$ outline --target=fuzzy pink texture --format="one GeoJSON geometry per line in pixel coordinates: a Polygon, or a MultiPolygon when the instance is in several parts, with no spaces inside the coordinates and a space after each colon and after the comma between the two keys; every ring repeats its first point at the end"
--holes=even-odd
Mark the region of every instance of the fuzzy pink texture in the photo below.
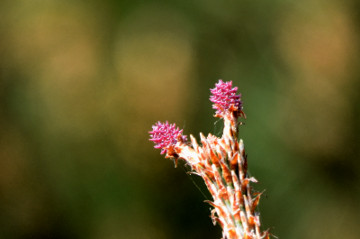
{"type": "Polygon", "coordinates": [[[232,88],[232,81],[224,82],[221,79],[216,85],[215,83],[215,88],[210,90],[212,94],[210,97],[210,101],[213,102],[213,107],[216,111],[216,115],[220,117],[223,117],[227,111],[241,111],[242,107],[241,94],[237,94],[237,87],[232,88]]]}
{"type": "Polygon", "coordinates": [[[161,149],[162,149],[161,154],[162,154],[166,153],[169,147],[173,146],[180,140],[184,142],[187,140],[187,136],[182,134],[183,130],[177,129],[175,123],[173,124],[169,124],[167,120],[164,124],[159,121],[154,125],[152,127],[152,131],[149,131],[150,137],[150,141],[153,141],[155,144],[154,148],[161,149]]]}

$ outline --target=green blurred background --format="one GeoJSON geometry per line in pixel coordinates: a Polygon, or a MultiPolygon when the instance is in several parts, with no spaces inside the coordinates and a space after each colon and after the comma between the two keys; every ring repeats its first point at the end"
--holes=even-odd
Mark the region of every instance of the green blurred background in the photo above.
{"type": "Polygon", "coordinates": [[[220,79],[233,82],[243,95],[244,107],[247,118],[240,131],[249,156],[250,172],[261,182],[255,186],[258,191],[266,190],[260,204],[263,229],[270,228],[275,235],[283,239],[360,238],[360,129],[360,65],[360,2],[356,0],[308,0],[302,1],[280,0],[262,0],[222,1],[218,0],[130,1],[0,0],[0,238],[85,238],[96,239],[111,238],[142,239],[221,238],[221,229],[211,224],[209,205],[202,202],[209,197],[200,179],[186,174],[186,167],[182,164],[176,169],[171,161],[163,158],[148,139],[152,124],[159,120],[175,122],[184,129],[184,134],[221,134],[222,122],[214,118],[209,99],[209,89],[220,79]]]}

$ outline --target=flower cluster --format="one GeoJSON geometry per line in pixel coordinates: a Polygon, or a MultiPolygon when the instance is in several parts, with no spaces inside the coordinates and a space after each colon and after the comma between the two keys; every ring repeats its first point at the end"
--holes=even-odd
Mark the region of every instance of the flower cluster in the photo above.
{"type": "Polygon", "coordinates": [[[160,121],[153,125],[152,127],[152,131],[149,132],[151,138],[150,140],[154,142],[155,146],[154,147],[158,149],[162,149],[161,154],[163,154],[167,152],[169,148],[173,146],[179,141],[185,142],[187,140],[187,136],[182,135],[183,130],[179,130],[179,129],[178,127],[177,129],[175,124],[169,124],[166,120],[166,123],[161,123],[160,121]]]}
{"type": "Polygon", "coordinates": [[[166,153],[166,157],[173,157],[176,163],[178,159],[183,159],[191,168],[194,173],[202,177],[208,189],[212,196],[213,201],[207,201],[213,208],[211,215],[214,224],[218,223],[223,228],[223,239],[268,239],[270,235],[268,231],[260,232],[260,217],[259,213],[256,209],[260,199],[261,194],[254,192],[250,184],[258,182],[255,178],[249,176],[247,159],[242,139],[238,140],[238,128],[241,124],[237,123],[238,117],[242,115],[242,103],[239,96],[236,92],[237,88],[232,88],[232,82],[224,82],[220,80],[211,91],[212,95],[209,99],[214,103],[213,108],[217,110],[215,116],[223,118],[224,122],[223,134],[221,138],[215,136],[210,134],[206,137],[200,132],[200,137],[201,145],[199,145],[194,137],[190,134],[190,142],[186,141],[187,137],[182,135],[182,131],[173,124],[157,122],[152,128],[150,132],[150,140],[155,143],[155,148],[162,149],[161,154],[166,153]]]}
{"type": "Polygon", "coordinates": [[[238,112],[242,110],[241,94],[237,95],[237,87],[232,88],[232,82],[223,82],[222,80],[218,80],[220,81],[216,84],[214,89],[210,89],[210,90],[212,94],[209,101],[213,102],[213,109],[216,109],[216,116],[222,118],[223,118],[226,113],[234,112],[238,112]]]}

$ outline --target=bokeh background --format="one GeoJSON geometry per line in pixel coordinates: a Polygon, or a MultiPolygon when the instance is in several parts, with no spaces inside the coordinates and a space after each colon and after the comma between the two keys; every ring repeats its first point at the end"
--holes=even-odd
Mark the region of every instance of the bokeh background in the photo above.
{"type": "Polygon", "coordinates": [[[188,134],[210,133],[221,134],[222,122],[214,118],[209,99],[209,89],[220,79],[233,82],[242,93],[247,118],[240,131],[249,156],[250,172],[261,182],[255,186],[258,191],[266,190],[260,205],[263,229],[269,228],[278,238],[297,239],[339,238],[350,239],[360,238],[360,205],[360,79],[360,2],[356,0],[316,0],[294,1],[288,0],[258,1],[178,0],[124,1],[0,0],[0,238],[83,238],[170,239],[221,238],[221,229],[210,222],[210,206],[202,202],[210,197],[198,177],[186,175],[187,167],[182,164],[176,169],[171,161],[163,158],[148,140],[148,132],[157,120],[175,122],[188,134]]]}

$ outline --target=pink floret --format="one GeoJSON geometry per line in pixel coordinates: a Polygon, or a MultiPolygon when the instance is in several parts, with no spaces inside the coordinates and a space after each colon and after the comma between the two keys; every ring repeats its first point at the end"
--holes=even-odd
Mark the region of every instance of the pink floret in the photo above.
{"type": "Polygon", "coordinates": [[[241,111],[242,109],[241,94],[237,94],[237,87],[232,88],[232,81],[226,82],[221,81],[223,80],[218,80],[220,81],[216,84],[214,89],[210,89],[210,90],[212,94],[210,97],[210,101],[213,102],[213,107],[216,111],[216,115],[219,116],[225,116],[223,115],[227,112],[241,111]]]}
{"type": "Polygon", "coordinates": [[[166,120],[166,123],[161,123],[160,121],[153,125],[152,127],[152,131],[149,131],[150,137],[150,141],[153,141],[155,144],[154,148],[162,149],[161,154],[162,154],[166,153],[169,148],[169,147],[173,146],[180,140],[184,142],[188,139],[186,136],[182,135],[183,130],[179,130],[179,129],[178,127],[177,129],[175,124],[169,124],[166,120]]]}

